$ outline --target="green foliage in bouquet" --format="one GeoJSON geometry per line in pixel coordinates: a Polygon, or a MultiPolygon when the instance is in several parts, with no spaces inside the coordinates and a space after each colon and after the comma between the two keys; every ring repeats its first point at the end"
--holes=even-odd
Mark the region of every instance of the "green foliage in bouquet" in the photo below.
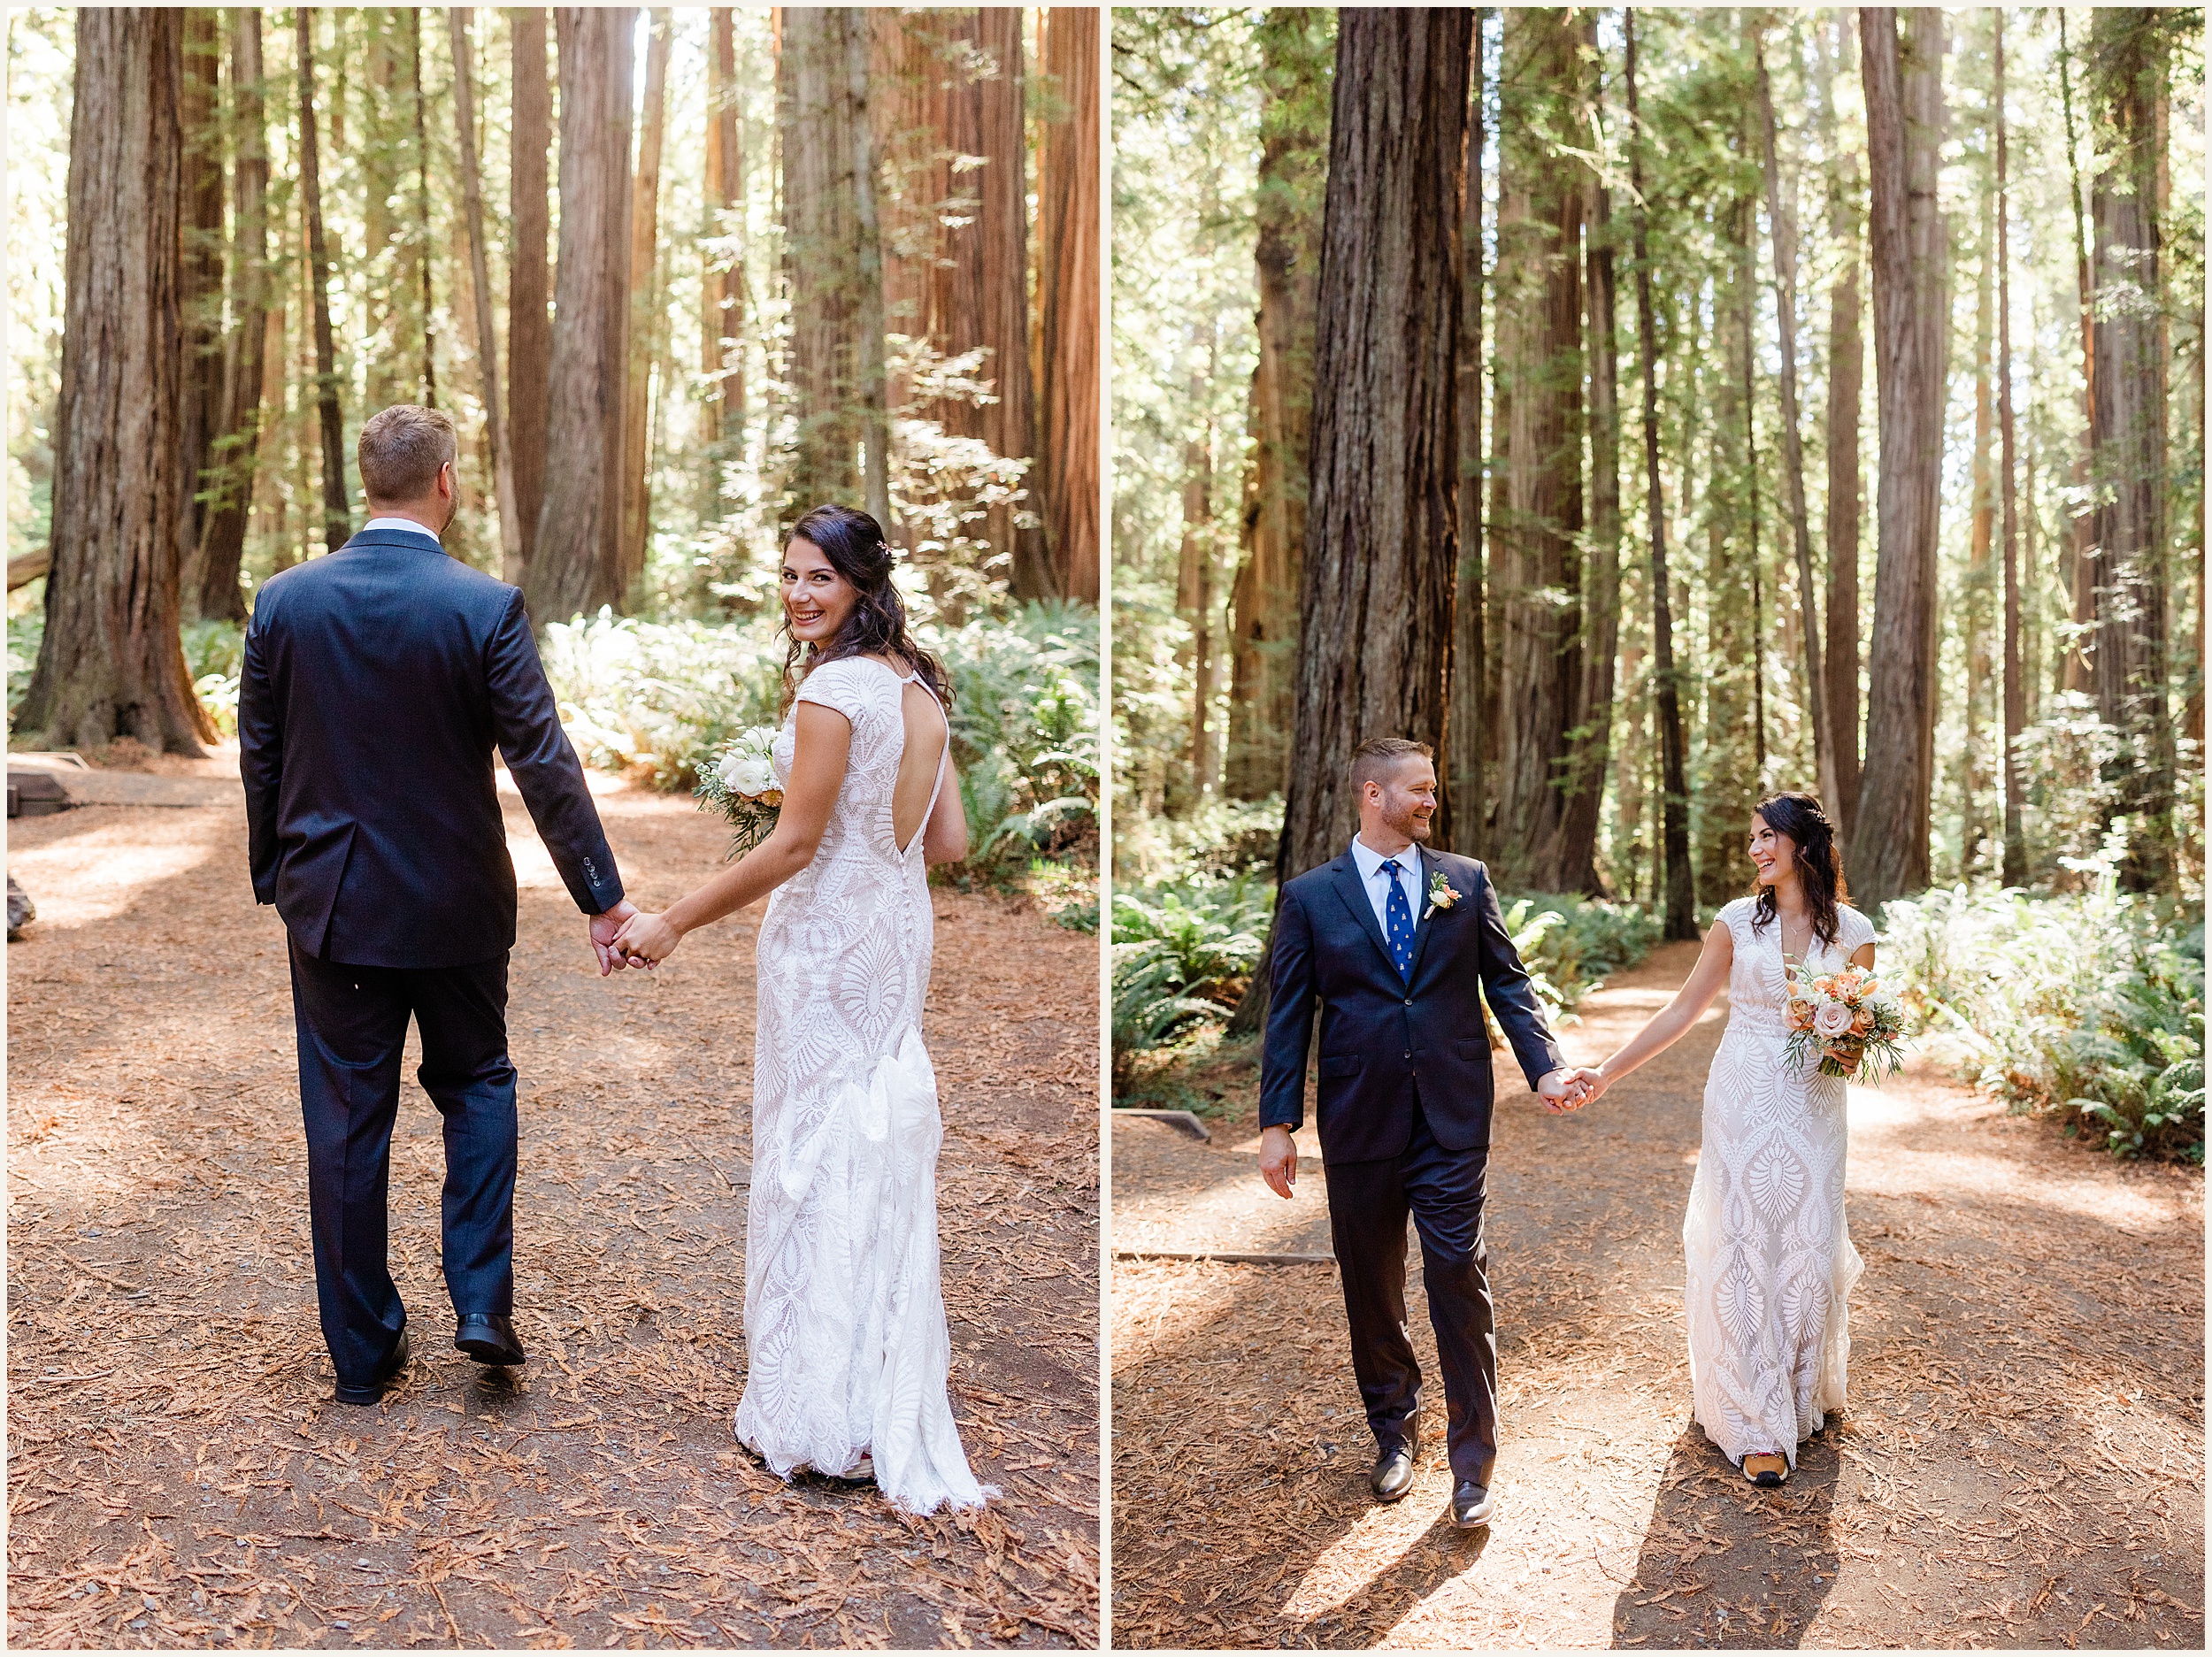
{"type": "Polygon", "coordinates": [[[2085,889],[2050,897],[1958,886],[1885,905],[1884,965],[1914,1022],[1955,1044],[1970,1079],[2023,1109],[2062,1114],[2071,1132],[2089,1138],[2116,1156],[2163,1158],[2200,1164],[2204,1156],[2204,932],[2202,914],[2121,889],[2117,873],[2126,844],[2126,825],[2117,824],[2094,856],[2071,862],[2085,889]]]}

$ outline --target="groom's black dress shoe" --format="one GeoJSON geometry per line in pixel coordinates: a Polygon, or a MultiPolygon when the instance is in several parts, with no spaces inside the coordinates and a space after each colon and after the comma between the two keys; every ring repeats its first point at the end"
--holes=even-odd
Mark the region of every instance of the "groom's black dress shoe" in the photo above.
{"type": "Polygon", "coordinates": [[[1379,1454],[1371,1474],[1371,1490],[1379,1501],[1394,1502],[1404,1497],[1412,1488],[1418,1443],[1417,1435],[1409,1431],[1401,1443],[1385,1446],[1379,1454]]]}
{"type": "Polygon", "coordinates": [[[391,1380],[406,1366],[411,1356],[407,1332],[403,1329],[385,1365],[374,1379],[366,1385],[349,1385],[341,1381],[334,1387],[336,1401],[357,1406],[374,1406],[380,1402],[391,1380]]]}
{"type": "Polygon", "coordinates": [[[1453,1523],[1463,1530],[1479,1528],[1489,1523],[1494,1508],[1494,1498],[1489,1487],[1471,1481],[1460,1481],[1455,1484],[1451,1506],[1453,1523]]]}
{"type": "Polygon", "coordinates": [[[526,1356],[508,1317],[494,1314],[469,1314],[459,1317],[455,1341],[456,1348],[484,1364],[498,1366],[521,1365],[526,1356]]]}

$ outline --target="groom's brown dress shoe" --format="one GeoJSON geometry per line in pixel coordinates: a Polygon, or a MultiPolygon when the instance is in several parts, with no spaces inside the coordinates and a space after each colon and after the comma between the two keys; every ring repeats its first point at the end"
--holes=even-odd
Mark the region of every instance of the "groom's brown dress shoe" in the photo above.
{"type": "Polygon", "coordinates": [[[411,1354],[407,1332],[403,1329],[386,1362],[375,1377],[366,1385],[349,1385],[342,1381],[335,1385],[334,1395],[337,1401],[355,1406],[373,1406],[380,1403],[390,1382],[407,1365],[411,1354]]]}
{"type": "Polygon", "coordinates": [[[1417,1455],[1417,1435],[1409,1431],[1399,1444],[1383,1446],[1371,1473],[1371,1490],[1379,1501],[1388,1503],[1402,1500],[1410,1490],[1414,1481],[1415,1461],[1417,1455]]]}
{"type": "Polygon", "coordinates": [[[1455,1483],[1451,1506],[1453,1523],[1462,1529],[1481,1528],[1490,1523],[1495,1505],[1494,1495],[1488,1486],[1466,1480],[1455,1483]]]}
{"type": "Polygon", "coordinates": [[[510,1317],[494,1314],[468,1314],[459,1317],[455,1341],[455,1347],[483,1364],[500,1366],[519,1365],[525,1362],[526,1354],[514,1331],[510,1317]]]}

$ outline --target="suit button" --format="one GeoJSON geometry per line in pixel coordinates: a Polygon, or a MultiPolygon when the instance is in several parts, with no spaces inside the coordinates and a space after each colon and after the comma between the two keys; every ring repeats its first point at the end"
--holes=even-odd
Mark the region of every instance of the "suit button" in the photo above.
{"type": "Polygon", "coordinates": [[[1411,1056],[1410,1051],[1408,1051],[1401,1055],[1403,1059],[1409,1060],[1411,1056]]]}
{"type": "Polygon", "coordinates": [[[1403,1004],[1409,1007],[1412,1003],[1411,997],[1407,997],[1404,1001],[1403,1004]]]}

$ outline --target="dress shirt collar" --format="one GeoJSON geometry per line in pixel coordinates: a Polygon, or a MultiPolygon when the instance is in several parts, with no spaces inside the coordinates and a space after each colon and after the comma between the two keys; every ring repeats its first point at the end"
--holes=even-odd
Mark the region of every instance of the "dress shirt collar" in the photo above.
{"type": "MultiPolygon", "coordinates": [[[[1352,843],[1352,854],[1363,885],[1372,882],[1386,859],[1385,855],[1371,848],[1356,835],[1352,843]]],[[[1393,855],[1402,871],[1402,879],[1416,875],[1418,870],[1418,849],[1417,842],[1393,855]]]]}
{"type": "Polygon", "coordinates": [[[427,537],[442,544],[440,535],[426,525],[412,519],[391,516],[381,516],[371,518],[363,527],[364,533],[373,531],[397,531],[427,537]]]}

